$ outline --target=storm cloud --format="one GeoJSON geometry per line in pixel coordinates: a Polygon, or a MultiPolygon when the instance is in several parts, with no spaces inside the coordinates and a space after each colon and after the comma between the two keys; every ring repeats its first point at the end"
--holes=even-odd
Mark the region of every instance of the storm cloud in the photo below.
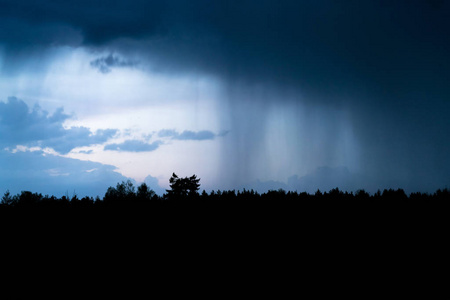
{"type": "Polygon", "coordinates": [[[153,58],[153,63],[162,68],[211,72],[232,79],[275,82],[299,87],[304,93],[321,95],[315,101],[325,96],[334,98],[338,91],[341,97],[351,92],[358,94],[363,91],[387,93],[409,89],[411,81],[420,82],[422,86],[445,88],[443,77],[450,66],[446,54],[449,50],[448,39],[443,38],[448,31],[450,10],[448,1],[289,1],[231,1],[178,0],[160,2],[138,1],[50,1],[37,4],[33,1],[1,1],[0,12],[2,17],[0,35],[4,44],[13,47],[23,47],[30,44],[30,36],[35,43],[60,44],[70,44],[67,40],[82,34],[82,46],[114,48],[124,52],[139,52],[153,58]],[[17,35],[17,29],[25,26],[35,26],[42,29],[41,35],[27,29],[17,35]],[[61,34],[47,34],[59,31],[51,28],[60,28],[61,34]],[[17,28],[11,28],[11,21],[17,28]]]}

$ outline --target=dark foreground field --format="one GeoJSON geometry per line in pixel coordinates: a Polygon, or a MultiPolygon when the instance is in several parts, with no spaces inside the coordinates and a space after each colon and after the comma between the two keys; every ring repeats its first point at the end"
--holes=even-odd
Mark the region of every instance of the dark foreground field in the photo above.
{"type": "MultiPolygon", "coordinates": [[[[0,210],[0,220],[3,252],[2,261],[12,283],[26,276],[59,286],[66,293],[81,293],[89,288],[91,296],[101,297],[107,295],[136,297],[146,291],[150,293],[161,288],[166,295],[191,294],[207,296],[212,293],[227,295],[264,293],[268,297],[275,297],[313,293],[317,297],[329,295],[364,296],[401,296],[407,293],[431,295],[445,285],[443,273],[447,270],[450,194],[448,190],[438,191],[432,194],[417,194],[407,195],[401,190],[388,190],[371,195],[361,191],[355,194],[342,192],[337,189],[312,195],[279,190],[261,194],[250,191],[229,191],[184,195],[169,193],[160,198],[148,189],[124,189],[120,183],[116,188],[110,188],[103,198],[56,198],[28,192],[13,196],[5,195],[0,210]],[[67,274],[82,281],[75,289],[67,274]]],[[[53,288],[37,292],[47,294],[57,291],[53,288]]],[[[15,292],[19,295],[28,289],[20,289],[15,292]]]]}

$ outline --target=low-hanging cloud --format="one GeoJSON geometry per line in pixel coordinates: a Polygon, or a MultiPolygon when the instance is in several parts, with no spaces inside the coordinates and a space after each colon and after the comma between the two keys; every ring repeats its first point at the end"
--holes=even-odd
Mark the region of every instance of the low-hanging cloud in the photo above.
{"type": "Polygon", "coordinates": [[[104,150],[116,151],[135,152],[148,152],[156,150],[161,144],[162,142],[160,141],[156,141],[152,143],[147,143],[143,141],[139,140],[127,140],[121,143],[116,143],[105,145],[104,150]]]}
{"type": "Polygon", "coordinates": [[[210,140],[214,139],[216,135],[213,132],[204,130],[202,131],[195,132],[193,131],[184,131],[178,135],[173,137],[174,139],[181,140],[210,140]]]}
{"type": "Polygon", "coordinates": [[[228,133],[225,131],[223,131],[218,134],[216,134],[211,131],[206,130],[198,131],[194,131],[186,130],[180,133],[178,131],[171,129],[163,129],[158,132],[158,136],[164,138],[164,137],[169,138],[176,140],[195,140],[199,141],[206,140],[213,140],[215,137],[220,136],[224,136],[228,133]]]}
{"type": "Polygon", "coordinates": [[[72,116],[65,114],[62,108],[57,109],[54,114],[51,115],[36,104],[31,111],[25,102],[14,97],[10,97],[6,102],[0,102],[0,145],[4,147],[13,147],[17,145],[34,146],[38,146],[44,148],[49,147],[62,154],[65,154],[78,147],[87,146],[104,143],[119,132],[115,129],[100,129],[94,132],[85,127],[78,127],[64,128],[63,123],[72,116]]]}
{"type": "Polygon", "coordinates": [[[136,61],[129,60],[121,58],[113,54],[109,54],[109,55],[98,58],[90,62],[91,67],[98,69],[100,72],[104,74],[109,73],[115,68],[124,68],[128,67],[129,68],[136,67],[139,63],[136,61]]]}

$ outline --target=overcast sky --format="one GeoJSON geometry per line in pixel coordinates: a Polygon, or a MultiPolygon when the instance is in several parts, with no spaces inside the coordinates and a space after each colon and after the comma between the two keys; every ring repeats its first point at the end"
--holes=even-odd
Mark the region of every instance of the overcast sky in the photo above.
{"type": "Polygon", "coordinates": [[[310,192],[338,187],[353,191],[363,188],[371,192],[386,188],[404,188],[407,192],[420,191],[431,192],[450,184],[450,0],[311,1],[232,1],[216,0],[138,1],[134,0],[102,1],[18,1],[0,0],[0,192],[28,190],[58,195],[76,193],[102,196],[108,186],[129,178],[138,183],[145,181],[161,193],[173,171],[181,176],[199,175],[204,189],[282,188],[310,192]]]}

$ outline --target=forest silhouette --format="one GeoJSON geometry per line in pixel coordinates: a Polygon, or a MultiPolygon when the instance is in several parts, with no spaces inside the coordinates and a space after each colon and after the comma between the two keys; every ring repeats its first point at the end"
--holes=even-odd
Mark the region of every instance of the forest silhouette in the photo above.
{"type": "Polygon", "coordinates": [[[24,191],[13,196],[8,190],[2,197],[0,203],[0,209],[42,208],[69,209],[118,209],[167,208],[199,209],[224,208],[236,210],[254,208],[304,208],[308,206],[319,206],[323,208],[353,208],[365,206],[374,208],[382,204],[385,208],[404,207],[408,205],[432,203],[443,205],[448,205],[450,198],[450,193],[448,189],[438,190],[432,194],[417,192],[407,195],[403,189],[387,189],[371,194],[363,190],[359,190],[355,193],[341,190],[337,187],[329,191],[323,191],[318,190],[313,194],[303,192],[279,190],[270,190],[264,193],[259,193],[253,190],[213,190],[209,193],[204,190],[200,193],[200,180],[196,175],[182,178],[173,173],[169,181],[171,187],[161,196],[156,194],[147,184],[143,183],[136,187],[130,180],[120,182],[114,187],[109,187],[102,199],[98,196],[94,198],[87,196],[80,198],[75,194],[71,197],[66,195],[59,198],[29,191],[24,191]]]}

